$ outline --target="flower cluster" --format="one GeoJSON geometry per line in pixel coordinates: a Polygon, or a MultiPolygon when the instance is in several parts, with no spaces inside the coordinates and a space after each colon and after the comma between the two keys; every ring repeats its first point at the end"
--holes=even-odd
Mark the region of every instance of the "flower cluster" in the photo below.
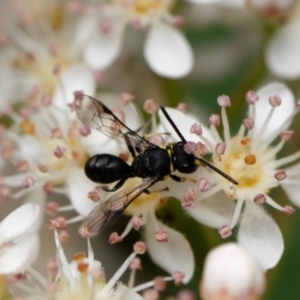
{"type": "Polygon", "coordinates": [[[300,109],[298,79],[300,74],[299,53],[299,0],[190,0],[179,3],[169,0],[74,0],[58,1],[14,0],[1,2],[0,9],[0,219],[0,299],[86,299],[97,300],[160,299],[194,300],[199,293],[204,300],[233,299],[260,299],[267,285],[265,273],[276,266],[286,250],[283,223],[297,212],[288,201],[299,207],[299,170],[300,152],[293,127],[300,109]],[[116,272],[110,270],[131,242],[134,249],[116,272]],[[164,275],[155,277],[153,263],[160,267],[164,275]],[[109,254],[102,264],[97,257],[101,251],[109,254]],[[112,224],[120,219],[127,222],[123,229],[112,224]],[[142,262],[140,255],[146,253],[151,258],[142,262]],[[219,85],[229,95],[219,95],[219,85]],[[194,289],[195,278],[199,283],[200,291],[194,289]],[[211,249],[204,263],[204,250],[211,249]],[[210,80],[199,80],[200,73],[210,80]],[[220,111],[209,115],[217,106],[220,111]],[[242,43],[235,38],[243,35],[242,43]],[[48,236],[54,232],[54,242],[48,236]],[[107,281],[106,274],[114,274],[107,281]]]}

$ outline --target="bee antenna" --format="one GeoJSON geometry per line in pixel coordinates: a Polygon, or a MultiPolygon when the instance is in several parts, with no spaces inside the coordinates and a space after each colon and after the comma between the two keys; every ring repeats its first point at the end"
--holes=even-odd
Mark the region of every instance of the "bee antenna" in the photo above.
{"type": "Polygon", "coordinates": [[[175,131],[181,140],[186,143],[187,142],[186,140],[181,133],[169,115],[166,110],[162,105],[160,108],[164,115],[175,131]]]}

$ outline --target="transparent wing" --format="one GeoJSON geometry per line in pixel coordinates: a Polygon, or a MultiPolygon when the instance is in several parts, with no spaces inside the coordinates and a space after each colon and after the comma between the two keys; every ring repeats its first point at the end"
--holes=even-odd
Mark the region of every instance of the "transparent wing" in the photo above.
{"type": "Polygon", "coordinates": [[[87,221],[87,227],[89,232],[91,233],[100,231],[109,225],[113,224],[119,217],[133,200],[137,198],[143,192],[158,181],[154,178],[147,178],[142,181],[127,188],[119,192],[104,202],[100,204],[93,209],[88,216],[87,221]]]}
{"type": "Polygon", "coordinates": [[[135,148],[138,148],[140,152],[150,148],[157,147],[133,131],[129,128],[121,121],[118,118],[111,110],[102,103],[92,97],[85,95],[81,93],[76,93],[74,102],[76,111],[78,119],[80,119],[83,124],[89,127],[97,130],[111,138],[116,139],[119,143],[124,143],[135,148]]]}

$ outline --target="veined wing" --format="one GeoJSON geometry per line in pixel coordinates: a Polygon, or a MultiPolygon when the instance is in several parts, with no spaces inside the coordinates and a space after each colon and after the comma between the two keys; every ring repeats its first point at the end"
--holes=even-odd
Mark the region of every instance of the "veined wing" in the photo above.
{"type": "Polygon", "coordinates": [[[89,127],[97,130],[111,138],[116,139],[118,142],[127,144],[127,145],[135,148],[139,148],[139,152],[143,151],[150,148],[156,147],[156,146],[130,129],[107,107],[102,103],[96,99],[87,95],[80,93],[76,93],[74,102],[76,111],[78,119],[80,119],[83,124],[89,127]]]}
{"type": "Polygon", "coordinates": [[[87,221],[87,227],[89,232],[91,233],[100,231],[109,225],[113,224],[130,204],[136,198],[147,189],[158,181],[154,178],[146,178],[146,179],[123,190],[114,195],[104,202],[100,204],[93,209],[88,216],[87,221]]]}

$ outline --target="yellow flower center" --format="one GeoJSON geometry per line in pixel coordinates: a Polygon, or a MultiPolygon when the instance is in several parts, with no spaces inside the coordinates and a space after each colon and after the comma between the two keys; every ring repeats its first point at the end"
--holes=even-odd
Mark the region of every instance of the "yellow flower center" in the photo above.
{"type": "MultiPolygon", "coordinates": [[[[251,140],[247,138],[234,137],[227,145],[225,154],[221,157],[214,155],[213,160],[215,165],[238,182],[238,186],[236,186],[237,192],[248,189],[259,188],[267,193],[268,188],[266,184],[265,177],[269,176],[269,167],[268,162],[276,158],[272,155],[267,156],[271,148],[265,149],[253,149],[251,140]]],[[[218,176],[219,179],[225,182],[226,179],[218,176]]],[[[231,194],[229,189],[227,193],[231,194]]],[[[227,187],[228,185],[228,181],[226,181],[227,187]]]]}

